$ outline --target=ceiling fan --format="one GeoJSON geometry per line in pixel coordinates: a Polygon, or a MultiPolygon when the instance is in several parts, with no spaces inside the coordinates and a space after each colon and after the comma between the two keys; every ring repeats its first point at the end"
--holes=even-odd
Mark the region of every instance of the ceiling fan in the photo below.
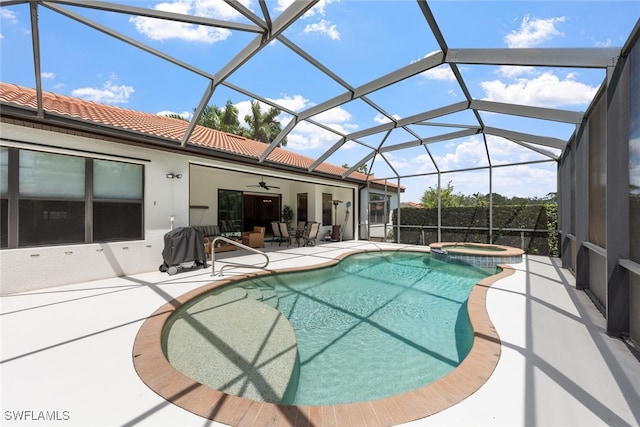
{"type": "Polygon", "coordinates": [[[268,185],[267,184],[264,180],[264,177],[262,177],[262,180],[256,185],[247,185],[247,187],[258,187],[262,188],[266,190],[274,189],[278,189],[281,187],[268,185]]]}

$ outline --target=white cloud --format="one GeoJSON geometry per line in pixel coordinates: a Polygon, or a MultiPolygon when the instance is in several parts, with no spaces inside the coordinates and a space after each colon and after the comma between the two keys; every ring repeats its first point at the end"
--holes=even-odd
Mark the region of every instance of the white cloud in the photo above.
{"type": "MultiPolygon", "coordinates": [[[[11,23],[17,23],[17,17],[15,13],[15,12],[2,8],[0,8],[0,19],[3,21],[7,21],[11,23]]],[[[0,32],[0,39],[4,39],[4,35],[0,32]]]]}
{"type": "Polygon", "coordinates": [[[335,40],[340,40],[340,34],[337,29],[337,26],[322,18],[319,22],[306,25],[304,29],[303,28],[303,33],[317,33],[329,36],[330,39],[335,40]]]}
{"type": "Polygon", "coordinates": [[[515,78],[519,76],[537,74],[535,67],[527,66],[499,66],[497,73],[501,76],[509,78],[515,78]]]}
{"type": "Polygon", "coordinates": [[[314,116],[313,117],[314,120],[324,124],[337,123],[344,123],[349,122],[352,118],[350,113],[340,106],[330,109],[314,116]]]}
{"type": "MultiPolygon", "coordinates": [[[[225,20],[234,20],[240,18],[241,14],[235,9],[224,2],[219,0],[197,0],[187,2],[193,4],[192,8],[194,11],[196,16],[202,16],[225,20]]],[[[239,3],[248,9],[251,9],[251,0],[239,0],[239,3]]],[[[179,1],[176,3],[183,3],[184,1],[179,1]]]]}
{"type": "MultiPolygon", "coordinates": [[[[331,146],[337,142],[339,138],[337,134],[304,121],[297,124],[293,130],[287,136],[287,148],[296,151],[301,151],[325,149],[331,146]]],[[[358,129],[357,125],[351,122],[352,116],[348,111],[341,107],[336,107],[311,117],[313,120],[339,132],[343,134],[348,134],[358,129]]],[[[283,106],[295,111],[299,111],[313,105],[307,99],[299,95],[294,96],[285,96],[282,98],[274,101],[283,106]]],[[[278,119],[284,127],[291,118],[283,113],[278,119]]],[[[347,143],[344,148],[350,148],[353,144],[347,143]]],[[[246,105],[250,108],[250,103],[248,100],[246,105]]],[[[244,114],[239,116],[243,118],[244,114]]]]}
{"type": "Polygon", "coordinates": [[[539,165],[532,165],[519,165],[511,167],[497,168],[493,170],[494,193],[497,193],[507,197],[521,196],[522,197],[543,197],[549,193],[557,191],[557,174],[555,169],[539,165]]]}
{"type": "Polygon", "coordinates": [[[596,41],[595,44],[596,47],[609,47],[612,45],[612,41],[611,40],[607,38],[605,41],[596,41]]]}
{"type": "MultiPolygon", "coordinates": [[[[138,31],[152,39],[161,41],[175,39],[208,43],[213,43],[227,39],[231,34],[230,30],[203,26],[145,17],[132,17],[129,21],[133,23],[138,31]]],[[[166,2],[157,4],[154,9],[168,12],[206,17],[225,20],[237,19],[240,15],[237,11],[223,2],[215,0],[199,0],[195,1],[183,0],[182,1],[166,2]]],[[[246,0],[241,3],[248,3],[246,0]]]]}
{"type": "MultiPolygon", "coordinates": [[[[379,113],[374,117],[373,121],[380,124],[389,123],[391,120],[389,118],[380,113],[379,113]]],[[[401,117],[397,115],[392,115],[393,118],[397,120],[399,120],[401,117]]]]}
{"type": "MultiPolygon", "coordinates": [[[[326,12],[326,7],[334,2],[339,4],[340,0],[320,0],[318,3],[305,13],[304,18],[308,18],[318,15],[325,16],[326,12]]],[[[295,0],[278,0],[276,10],[281,12],[290,6],[295,0]]]]}
{"type": "Polygon", "coordinates": [[[483,142],[476,136],[472,136],[460,142],[456,143],[454,152],[449,152],[440,156],[434,154],[434,159],[437,165],[440,170],[453,170],[472,167],[488,165],[486,150],[483,142]]]}
{"type": "Polygon", "coordinates": [[[56,77],[54,72],[42,72],[41,75],[42,78],[47,79],[54,79],[56,77]]]}
{"type": "Polygon", "coordinates": [[[307,99],[301,95],[287,96],[289,95],[283,95],[283,97],[278,99],[268,99],[273,101],[277,104],[296,112],[301,110],[310,106],[308,99],[307,99]]]}
{"type": "Polygon", "coordinates": [[[522,21],[518,30],[514,30],[509,34],[505,36],[504,40],[510,48],[527,48],[539,45],[547,41],[556,36],[563,36],[564,34],[556,28],[556,24],[565,22],[566,18],[561,17],[542,19],[532,19],[528,16],[525,16],[522,21]]]}
{"type": "Polygon", "coordinates": [[[481,82],[481,86],[485,93],[485,100],[518,104],[525,104],[553,108],[561,106],[578,105],[588,104],[596,93],[598,88],[573,80],[574,75],[570,74],[562,80],[551,72],[544,72],[540,76],[530,79],[521,78],[510,84],[498,80],[481,82]]]}
{"type": "Polygon", "coordinates": [[[425,71],[421,73],[421,76],[431,80],[444,81],[456,81],[455,76],[451,69],[449,65],[445,64],[439,66],[425,71]]]}
{"type": "Polygon", "coordinates": [[[111,104],[116,104],[127,103],[130,97],[135,91],[132,86],[121,85],[117,85],[117,76],[111,76],[109,80],[104,84],[102,88],[96,88],[88,87],[75,89],[71,91],[72,96],[100,103],[111,104]]]}
{"type": "Polygon", "coordinates": [[[0,8],[0,17],[2,20],[6,20],[12,23],[16,23],[17,21],[17,17],[15,12],[13,11],[2,8],[0,8]]]}
{"type": "Polygon", "coordinates": [[[326,149],[336,143],[340,138],[334,133],[318,127],[307,122],[299,122],[292,132],[287,137],[287,148],[296,151],[321,150],[326,149]]]}
{"type": "MultiPolygon", "coordinates": [[[[306,34],[315,33],[328,36],[331,40],[340,40],[340,33],[337,28],[337,24],[332,24],[329,20],[321,19],[320,21],[307,24],[302,31],[306,34]]],[[[339,3],[341,0],[321,0],[303,15],[303,19],[310,19],[319,16],[324,17],[326,14],[326,10],[327,6],[333,3],[339,3]]],[[[278,0],[278,6],[274,9],[281,12],[290,6],[295,0],[278,0]]]]}

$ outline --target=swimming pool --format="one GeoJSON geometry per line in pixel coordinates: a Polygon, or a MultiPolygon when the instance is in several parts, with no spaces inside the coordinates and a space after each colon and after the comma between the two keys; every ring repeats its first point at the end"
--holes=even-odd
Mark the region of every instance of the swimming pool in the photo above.
{"type": "Polygon", "coordinates": [[[521,249],[503,245],[463,242],[436,242],[429,245],[433,257],[439,260],[456,264],[464,264],[484,268],[491,268],[501,264],[512,264],[522,262],[522,257],[525,252],[521,249]]]}
{"type": "MultiPolygon", "coordinates": [[[[204,313],[229,301],[247,297],[262,301],[284,314],[293,328],[297,345],[297,361],[283,397],[272,390],[261,394],[260,399],[274,403],[301,405],[325,405],[369,401],[417,389],[444,376],[456,368],[469,352],[473,342],[473,333],[467,313],[466,302],[473,285],[496,270],[484,270],[437,261],[424,253],[406,252],[369,252],[349,256],[335,266],[309,271],[257,277],[218,289],[186,306],[170,323],[166,333],[165,352],[173,366],[192,378],[207,384],[212,371],[220,368],[214,361],[190,360],[193,356],[183,351],[187,341],[195,353],[212,351],[210,343],[200,339],[202,326],[194,328],[185,323],[194,323],[195,313],[204,313]],[[180,313],[188,317],[187,322],[181,322],[180,313]]],[[[222,384],[226,386],[240,372],[223,381],[212,380],[211,385],[222,384]]],[[[244,392],[245,388],[224,389],[233,394],[244,392]]]]}
{"type": "MultiPolygon", "coordinates": [[[[427,417],[444,410],[462,401],[479,390],[489,378],[496,367],[501,355],[501,340],[487,312],[487,294],[493,283],[514,274],[514,269],[508,265],[502,265],[500,272],[481,280],[472,289],[467,302],[468,313],[474,332],[473,345],[468,355],[455,370],[441,378],[418,389],[377,400],[347,404],[315,406],[307,405],[285,405],[268,403],[234,395],[205,385],[182,374],[170,364],[164,352],[163,341],[167,326],[175,314],[191,303],[216,289],[246,278],[318,268],[334,265],[350,254],[380,249],[377,244],[370,249],[348,249],[338,248],[332,253],[324,249],[317,254],[296,254],[297,267],[280,267],[270,271],[254,272],[219,279],[195,288],[161,305],[144,320],[137,333],[132,347],[132,363],[138,376],[145,385],[172,404],[204,418],[229,425],[237,425],[243,422],[272,424],[329,426],[354,424],[376,426],[396,425],[427,417]]],[[[427,253],[424,247],[402,246],[400,250],[427,253]]],[[[245,301],[276,311],[267,305],[245,297],[245,301]]],[[[388,244],[390,250],[397,250],[397,245],[388,244]]],[[[272,336],[270,328],[266,335],[272,336]]]]}

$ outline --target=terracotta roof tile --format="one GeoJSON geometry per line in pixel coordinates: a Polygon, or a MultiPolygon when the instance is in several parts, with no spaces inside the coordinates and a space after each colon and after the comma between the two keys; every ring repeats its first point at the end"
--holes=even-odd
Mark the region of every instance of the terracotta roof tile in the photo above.
{"type": "MultiPolygon", "coordinates": [[[[186,121],[94,102],[43,91],[43,107],[45,111],[75,118],[177,141],[181,140],[188,126],[186,121]]],[[[193,145],[256,159],[266,150],[266,144],[239,136],[200,126],[196,126],[188,143],[193,145]]],[[[0,82],[0,102],[36,109],[37,105],[36,90],[22,86],[0,82]]],[[[272,162],[306,170],[312,165],[315,159],[280,148],[276,148],[269,155],[267,159],[272,162]]],[[[323,163],[317,167],[317,171],[340,177],[346,170],[341,167],[327,163],[323,163]]],[[[368,176],[359,172],[354,172],[348,177],[365,182],[368,176]]],[[[388,184],[394,188],[396,184],[388,184]]]]}

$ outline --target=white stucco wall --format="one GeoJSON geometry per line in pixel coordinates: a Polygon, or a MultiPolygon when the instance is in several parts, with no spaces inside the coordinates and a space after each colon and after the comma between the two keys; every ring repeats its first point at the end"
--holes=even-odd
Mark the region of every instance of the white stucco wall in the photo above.
{"type": "MultiPolygon", "coordinates": [[[[0,250],[0,291],[2,295],[118,276],[123,276],[157,270],[162,263],[163,237],[171,228],[199,224],[217,224],[217,188],[222,188],[261,192],[261,188],[246,188],[247,184],[255,184],[260,178],[260,172],[254,168],[228,164],[230,163],[97,140],[71,135],[0,123],[1,145],[64,154],[131,162],[144,165],[145,172],[144,241],[48,246],[0,250]],[[182,179],[166,179],[166,173],[182,174],[182,179]],[[189,205],[207,205],[209,209],[189,209],[189,205]],[[247,175],[250,171],[259,175],[247,175]],[[211,166],[206,169],[199,165],[211,166]]],[[[357,186],[319,179],[314,183],[302,182],[303,175],[291,176],[273,171],[274,177],[265,176],[265,180],[281,187],[278,191],[284,203],[296,210],[297,193],[309,192],[309,220],[322,221],[321,192],[328,192],[343,200],[352,200],[357,193],[357,186]],[[320,202],[314,200],[319,193],[320,202]]],[[[353,228],[349,228],[345,233],[345,239],[354,238],[353,228]]],[[[340,205],[339,218],[344,218],[344,204],[340,205]]]]}
{"type": "Polygon", "coordinates": [[[108,243],[62,245],[0,250],[0,294],[6,294],[45,288],[60,285],[156,270],[162,263],[163,236],[171,227],[171,216],[175,218],[175,226],[188,224],[188,157],[136,147],[118,144],[77,136],[1,123],[2,145],[57,153],[138,163],[145,166],[145,204],[144,209],[145,239],[140,241],[108,243]],[[164,176],[170,172],[184,174],[182,179],[169,180],[164,176]],[[29,143],[40,144],[35,147],[29,143]]]}

